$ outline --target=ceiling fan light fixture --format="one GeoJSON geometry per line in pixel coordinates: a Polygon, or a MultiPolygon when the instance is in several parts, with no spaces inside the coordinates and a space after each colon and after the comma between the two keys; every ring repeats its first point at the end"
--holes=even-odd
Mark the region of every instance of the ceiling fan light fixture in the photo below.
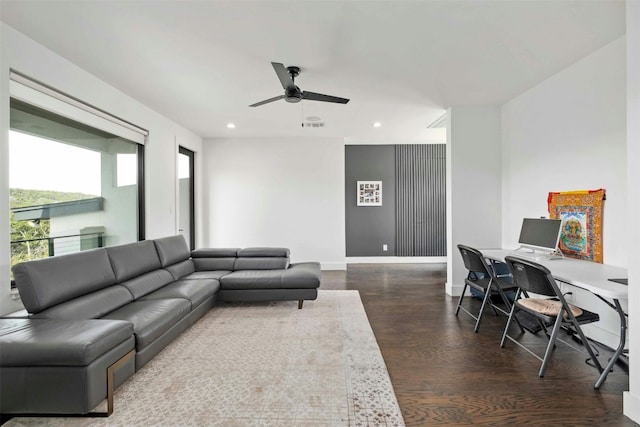
{"type": "Polygon", "coordinates": [[[376,128],[380,128],[382,126],[381,122],[374,122],[372,125],[372,127],[376,128]]]}
{"type": "Polygon", "coordinates": [[[233,123],[227,123],[226,127],[229,129],[235,129],[236,127],[237,126],[233,123]]]}
{"type": "Polygon", "coordinates": [[[302,99],[302,94],[300,90],[297,86],[292,86],[294,87],[287,87],[285,91],[285,99],[287,102],[294,103],[300,102],[302,99]]]}

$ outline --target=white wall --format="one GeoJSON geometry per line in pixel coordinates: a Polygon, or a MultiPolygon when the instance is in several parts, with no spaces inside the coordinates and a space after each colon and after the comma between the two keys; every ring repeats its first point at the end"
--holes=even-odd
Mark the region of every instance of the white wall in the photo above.
{"type": "MultiPolygon", "coordinates": [[[[636,248],[640,237],[640,98],[640,1],[628,1],[626,5],[627,59],[627,158],[628,172],[627,176],[628,196],[627,248],[636,248]]],[[[634,362],[630,367],[630,390],[624,394],[624,413],[635,421],[640,423],[640,369],[638,363],[634,362]]],[[[636,304],[629,304],[629,316],[630,338],[629,347],[631,360],[637,360],[640,350],[640,307],[636,304]]],[[[640,300],[640,264],[629,259],[629,301],[635,302],[640,300]]]]}
{"type": "Polygon", "coordinates": [[[8,167],[9,89],[9,68],[14,69],[148,130],[150,135],[145,149],[146,157],[146,238],[154,238],[177,233],[176,207],[177,179],[177,143],[198,153],[202,150],[202,141],[200,137],[164,117],[18,32],[4,23],[0,23],[0,216],[0,314],[21,308],[19,304],[11,299],[9,279],[9,190],[8,167]]]}
{"type": "Polygon", "coordinates": [[[204,163],[208,165],[203,177],[206,190],[204,214],[206,221],[204,246],[223,247],[278,246],[291,248],[292,262],[309,261],[320,261],[324,269],[345,269],[344,182],[344,140],[340,138],[306,138],[302,139],[261,139],[207,140],[204,144],[204,163]]]}
{"type": "MultiPolygon", "coordinates": [[[[597,51],[505,104],[502,109],[503,197],[502,209],[503,225],[502,247],[516,247],[523,217],[547,216],[547,192],[604,188],[606,192],[603,214],[603,247],[604,263],[627,267],[627,230],[626,103],[625,37],[622,37],[597,51]]],[[[588,292],[572,289],[576,303],[599,313],[602,321],[584,328],[586,334],[614,348],[618,341],[619,321],[615,312],[588,292]]]]}
{"type": "Polygon", "coordinates": [[[467,273],[456,245],[463,244],[478,248],[499,248],[501,241],[501,159],[500,152],[501,134],[500,111],[499,107],[485,106],[450,107],[447,119],[447,256],[447,282],[445,288],[448,295],[460,295],[467,273]]]}
{"type": "Polygon", "coordinates": [[[626,129],[625,38],[622,37],[505,104],[502,109],[503,139],[503,212],[504,218],[503,245],[516,246],[522,218],[529,217],[547,216],[547,196],[549,191],[561,191],[603,188],[607,191],[603,217],[603,250],[605,263],[622,266],[627,266],[627,252],[625,242],[626,208],[626,129]]]}

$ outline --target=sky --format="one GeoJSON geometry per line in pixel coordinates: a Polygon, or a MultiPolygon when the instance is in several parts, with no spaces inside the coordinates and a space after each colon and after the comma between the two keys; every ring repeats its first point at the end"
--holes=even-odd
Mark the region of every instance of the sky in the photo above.
{"type": "Polygon", "coordinates": [[[45,139],[13,131],[9,131],[9,177],[10,188],[48,190],[66,192],[78,192],[97,196],[101,196],[101,158],[100,153],[45,139]]]}

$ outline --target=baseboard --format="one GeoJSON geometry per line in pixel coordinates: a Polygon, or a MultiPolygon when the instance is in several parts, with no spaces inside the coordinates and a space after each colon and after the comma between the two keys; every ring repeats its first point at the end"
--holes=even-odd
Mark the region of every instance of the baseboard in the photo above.
{"type": "Polygon", "coordinates": [[[460,296],[464,288],[464,285],[455,285],[448,282],[446,283],[445,284],[445,291],[448,296],[460,296]]]}
{"type": "Polygon", "coordinates": [[[405,263],[447,263],[447,256],[437,257],[409,257],[385,256],[375,257],[346,257],[346,264],[366,264],[368,263],[375,264],[396,263],[394,264],[405,263]]]}
{"type": "Polygon", "coordinates": [[[623,414],[630,419],[636,423],[640,423],[640,396],[634,394],[630,391],[623,391],[623,414]]]}
{"type": "Polygon", "coordinates": [[[346,270],[348,265],[344,262],[321,262],[321,270],[346,270]]]}

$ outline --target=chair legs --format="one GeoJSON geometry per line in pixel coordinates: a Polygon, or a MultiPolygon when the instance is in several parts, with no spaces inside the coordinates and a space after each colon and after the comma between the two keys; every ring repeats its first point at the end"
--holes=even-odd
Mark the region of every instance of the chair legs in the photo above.
{"type": "Polygon", "coordinates": [[[466,292],[468,285],[465,283],[464,287],[460,296],[458,302],[455,313],[455,316],[457,316],[460,310],[462,301],[466,292]]]}
{"type": "Polygon", "coordinates": [[[490,297],[490,292],[485,292],[485,296],[483,299],[481,307],[478,315],[475,315],[462,306],[462,302],[469,284],[465,284],[463,290],[461,294],[456,308],[455,315],[458,316],[460,309],[461,309],[476,321],[474,328],[474,332],[478,333],[480,323],[485,306],[487,302],[490,297]]]}
{"type": "MultiPolygon", "coordinates": [[[[507,338],[508,329],[511,323],[511,322],[515,315],[515,303],[514,303],[511,308],[509,315],[503,334],[500,345],[501,348],[503,348],[505,343],[505,339],[507,338]]],[[[518,324],[522,330],[522,327],[518,321],[518,324]]]]}
{"type": "Polygon", "coordinates": [[[548,343],[542,363],[538,376],[541,378],[543,377],[545,372],[552,353],[555,348],[555,342],[562,323],[562,316],[557,316],[551,335],[549,338],[548,343]]]}
{"type": "MultiPolygon", "coordinates": [[[[560,341],[580,352],[582,351],[557,337],[563,324],[567,324],[563,319],[562,314],[558,315],[550,335],[545,325],[541,322],[545,334],[548,339],[548,342],[543,359],[539,356],[512,337],[508,335],[508,329],[512,320],[518,320],[515,316],[516,307],[514,303],[501,340],[500,346],[504,347],[507,338],[528,352],[541,361],[541,365],[538,376],[542,378],[545,373],[552,354],[556,345],[556,340],[560,341]]],[[[600,373],[604,370],[603,369],[592,348],[575,318],[571,318],[570,323],[578,333],[591,359],[600,373]]],[[[522,334],[524,330],[518,321],[522,334]]]]}
{"type": "MultiPolygon", "coordinates": [[[[474,332],[478,333],[481,320],[487,303],[491,308],[496,316],[499,316],[498,310],[506,315],[510,313],[499,307],[496,307],[490,299],[494,295],[491,283],[489,286],[484,292],[484,297],[482,301],[480,309],[477,315],[470,312],[462,306],[462,302],[469,284],[465,283],[463,290],[459,298],[455,313],[456,317],[461,309],[472,317],[476,322],[474,328],[474,332]]],[[[510,310],[511,305],[508,299],[502,290],[498,288],[497,290],[506,306],[507,310],[510,310]]],[[[516,319],[517,322],[521,330],[522,328],[520,322],[516,319]]]]}
{"type": "MultiPolygon", "coordinates": [[[[482,302],[481,307],[476,319],[476,323],[474,328],[474,332],[477,333],[479,329],[479,326],[481,321],[485,306],[486,306],[487,302],[491,296],[490,287],[485,293],[485,295],[482,302]]],[[[495,308],[494,311],[495,313],[495,308]]],[[[496,314],[497,316],[497,311],[496,314]]]]}

